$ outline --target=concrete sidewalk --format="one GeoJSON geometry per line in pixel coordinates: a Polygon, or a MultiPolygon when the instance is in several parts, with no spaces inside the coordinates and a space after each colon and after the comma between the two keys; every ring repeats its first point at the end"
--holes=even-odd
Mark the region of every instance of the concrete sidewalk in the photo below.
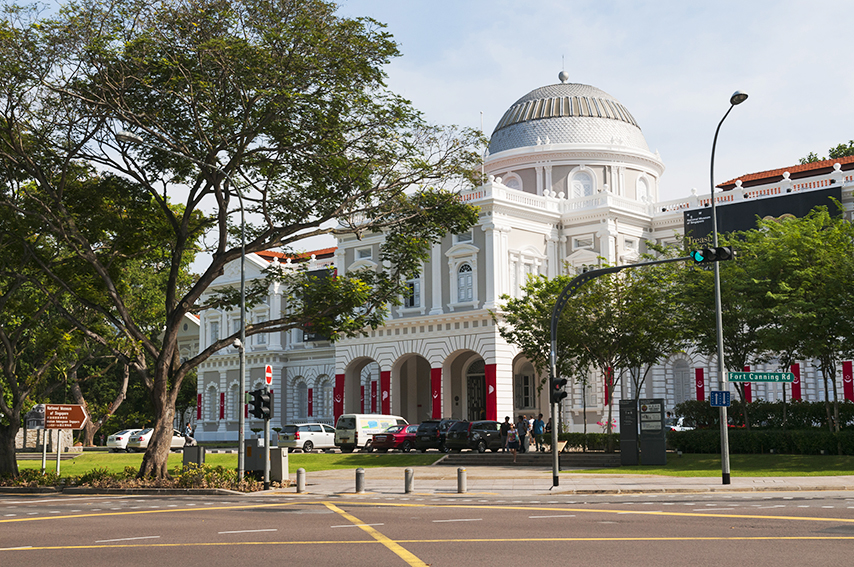
{"type": "MultiPolygon", "coordinates": [[[[559,486],[552,488],[552,471],[525,467],[478,466],[465,468],[467,494],[513,497],[543,496],[561,494],[688,493],[772,491],[843,491],[854,490],[854,476],[782,477],[746,477],[732,476],[730,484],[724,486],[720,477],[679,477],[646,475],[562,473],[559,478],[559,486]]],[[[453,496],[458,494],[458,468],[445,466],[413,467],[413,494],[453,496]]],[[[356,469],[335,470],[306,473],[306,493],[317,495],[355,495],[356,469]]],[[[366,495],[405,495],[405,469],[393,467],[364,469],[364,486],[366,495]]],[[[276,492],[296,492],[294,487],[276,492]]],[[[296,482],[296,473],[291,473],[290,479],[296,482]]]]}

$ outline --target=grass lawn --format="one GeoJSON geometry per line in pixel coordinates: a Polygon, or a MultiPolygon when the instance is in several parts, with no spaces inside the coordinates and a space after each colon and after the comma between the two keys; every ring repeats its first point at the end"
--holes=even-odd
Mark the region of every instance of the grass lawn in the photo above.
{"type": "MultiPolygon", "coordinates": [[[[731,477],[815,476],[854,475],[854,456],[757,454],[735,454],[730,456],[731,477]]],[[[713,477],[722,475],[720,455],[704,454],[684,454],[680,457],[668,452],[666,466],[627,466],[612,468],[588,470],[561,471],[565,474],[645,474],[687,477],[713,477]]]]}
{"type": "MultiPolygon", "coordinates": [[[[308,472],[335,469],[386,467],[405,467],[430,465],[443,456],[439,453],[427,454],[408,453],[390,454],[364,454],[356,453],[350,454],[328,453],[312,454],[290,453],[288,461],[289,471],[294,474],[298,468],[303,468],[308,472]]],[[[111,473],[121,472],[128,466],[138,469],[143,457],[143,453],[121,453],[85,452],[74,459],[60,461],[60,476],[79,476],[98,468],[105,469],[111,473]]],[[[204,462],[209,465],[237,469],[237,454],[215,454],[207,453],[204,462]]],[[[41,469],[41,459],[36,460],[18,460],[18,469],[41,469]]],[[[172,453],[169,457],[169,468],[179,468],[184,461],[181,453],[172,453]]],[[[55,454],[52,460],[48,454],[47,471],[55,471],[55,454]]]]}

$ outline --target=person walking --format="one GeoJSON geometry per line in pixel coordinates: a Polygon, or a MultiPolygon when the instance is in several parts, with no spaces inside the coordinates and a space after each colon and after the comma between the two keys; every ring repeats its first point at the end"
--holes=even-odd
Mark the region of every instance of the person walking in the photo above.
{"type": "Polygon", "coordinates": [[[519,438],[519,452],[524,453],[527,451],[527,444],[529,440],[528,435],[528,422],[525,415],[521,415],[518,420],[516,424],[516,428],[519,438]]]}
{"type": "Polygon", "coordinates": [[[508,431],[506,443],[505,448],[510,450],[513,456],[513,463],[516,463],[516,459],[517,453],[520,447],[520,442],[518,433],[515,424],[511,423],[508,431]]]}
{"type": "Polygon", "coordinates": [[[500,426],[500,431],[501,443],[502,451],[506,452],[507,436],[512,424],[510,422],[510,417],[506,416],[504,422],[500,426]]]}
{"type": "Polygon", "coordinates": [[[532,430],[532,434],[536,443],[535,447],[536,451],[540,452],[544,451],[543,440],[543,436],[545,427],[545,423],[542,419],[543,415],[540,413],[537,418],[533,421],[532,430]]]}

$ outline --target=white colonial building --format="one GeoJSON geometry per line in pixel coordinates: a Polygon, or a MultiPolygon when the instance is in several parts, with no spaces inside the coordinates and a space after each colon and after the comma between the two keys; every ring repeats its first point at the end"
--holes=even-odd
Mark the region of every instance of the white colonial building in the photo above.
{"type": "MultiPolygon", "coordinates": [[[[665,167],[659,155],[651,151],[631,113],[612,96],[592,86],[568,83],[563,72],[560,83],[530,91],[509,108],[493,132],[484,166],[489,182],[463,194],[462,198],[480,208],[480,220],[471,232],[446,236],[423,265],[420,277],[409,282],[410,293],[380,328],[334,344],[305,337],[301,331],[254,336],[247,340],[247,390],[261,387],[266,364],[274,368],[275,424],[306,421],[332,422],[340,413],[375,412],[398,414],[414,423],[432,417],[501,419],[505,416],[549,412],[548,396],[530,362],[501,337],[490,312],[500,312],[502,295],[518,296],[528,274],[556,275],[588,265],[632,263],[645,251],[645,242],[670,243],[684,232],[686,213],[707,209],[710,196],[695,193],[676,201],[660,202],[659,185],[665,167]]],[[[752,175],[726,185],[716,197],[719,204],[757,203],[792,193],[839,188],[849,220],[854,206],[854,157],[752,175]]],[[[203,440],[235,440],[242,396],[238,392],[238,351],[229,347],[199,366],[197,437],[203,440]]],[[[648,377],[641,396],[666,398],[668,406],[706,394],[717,381],[714,361],[692,353],[679,353],[662,362],[648,377]]],[[[316,252],[310,259],[312,269],[334,266],[340,275],[364,266],[379,269],[380,235],[369,239],[342,238],[336,248],[316,252]]],[[[586,391],[578,384],[570,384],[562,420],[570,429],[582,429],[582,408],[586,402],[588,422],[594,424],[606,414],[602,377],[591,377],[586,391]]],[[[238,312],[205,311],[200,316],[201,347],[239,330],[238,312]]],[[[275,318],[284,308],[280,292],[272,286],[267,301],[248,312],[249,322],[275,318]]],[[[819,399],[823,392],[813,366],[807,360],[800,366],[803,399],[819,399]]],[[[270,262],[288,262],[278,253],[249,254],[246,266],[247,279],[256,278],[270,262]]],[[[215,282],[213,288],[239,285],[239,270],[237,261],[215,282]]],[[[753,397],[779,399],[781,384],[754,385],[753,397]]],[[[615,400],[634,396],[627,380],[618,385],[615,400]]],[[[247,428],[262,426],[249,420],[247,428]]]]}

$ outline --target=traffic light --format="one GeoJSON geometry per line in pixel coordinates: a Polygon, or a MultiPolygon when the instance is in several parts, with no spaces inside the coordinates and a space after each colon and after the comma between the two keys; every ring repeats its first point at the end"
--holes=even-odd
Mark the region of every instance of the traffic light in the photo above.
{"type": "Polygon", "coordinates": [[[568,396],[567,392],[563,390],[564,386],[568,383],[566,378],[550,378],[550,399],[551,403],[559,404],[562,400],[568,396]]]}
{"type": "Polygon", "coordinates": [[[250,405],[249,414],[256,418],[259,419],[269,420],[272,416],[273,394],[263,389],[259,389],[250,392],[251,400],[249,401],[250,405]]]}
{"type": "Polygon", "coordinates": [[[734,252],[732,246],[721,246],[723,247],[706,248],[698,250],[694,250],[690,252],[690,257],[697,263],[707,263],[730,260],[734,258],[734,252]]]}

